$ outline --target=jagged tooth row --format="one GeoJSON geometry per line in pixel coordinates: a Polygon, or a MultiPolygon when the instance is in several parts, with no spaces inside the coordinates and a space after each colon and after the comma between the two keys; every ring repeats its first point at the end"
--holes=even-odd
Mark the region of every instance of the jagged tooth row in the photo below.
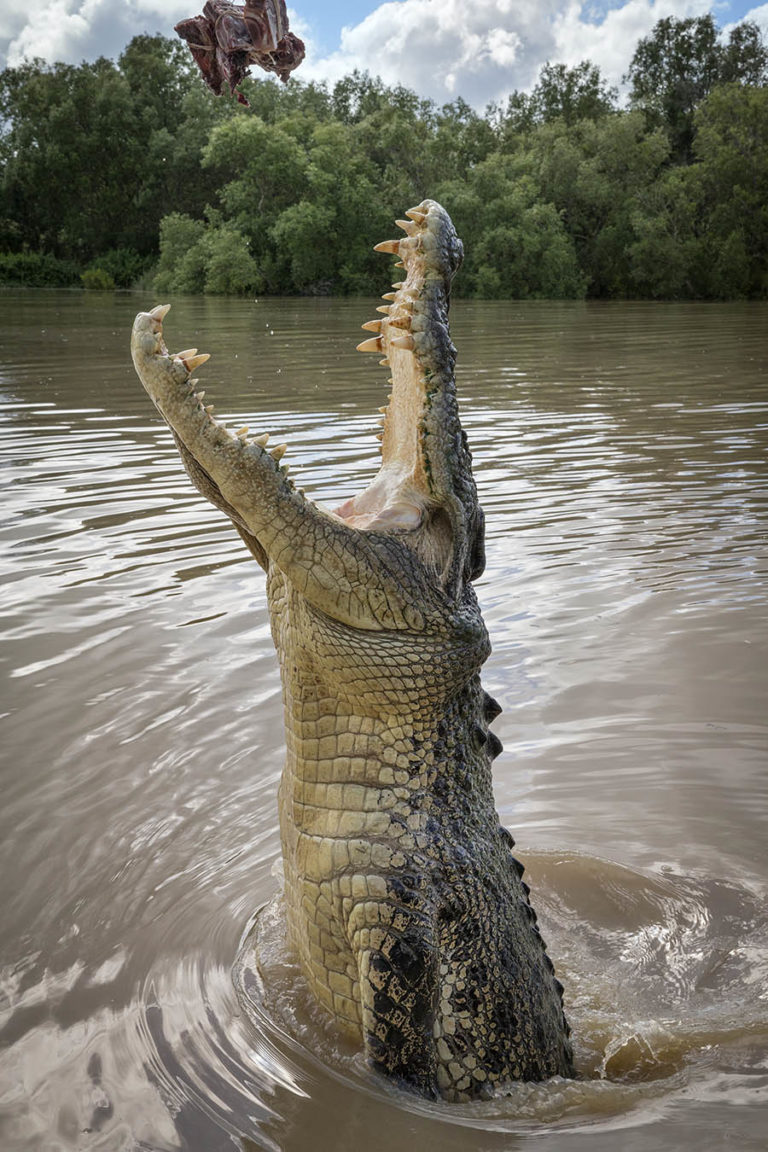
{"type": "MultiPolygon", "coordinates": [[[[175,354],[170,354],[163,341],[162,322],[170,309],[170,305],[157,305],[147,313],[152,318],[151,331],[156,335],[156,352],[175,363],[180,363],[188,374],[184,385],[188,388],[188,395],[192,397],[219,431],[232,439],[237,438],[243,446],[248,446],[248,426],[243,426],[234,434],[217,422],[213,415],[214,404],[202,406],[202,402],[206,394],[205,390],[195,391],[200,381],[192,376],[192,372],[211,358],[208,353],[198,354],[196,348],[187,349],[175,354]]],[[[287,449],[287,444],[280,444],[267,454],[273,459],[276,469],[283,477],[287,477],[290,465],[279,463],[287,449]]],[[[264,451],[270,435],[265,433],[253,439],[252,443],[264,451]]],[[[305,500],[304,489],[296,489],[291,480],[286,480],[292,489],[305,500]]]]}
{"type": "MultiPolygon", "coordinates": [[[[197,348],[189,348],[171,356],[172,360],[182,363],[185,369],[190,373],[210,359],[210,353],[197,354],[197,348]]],[[[170,305],[160,305],[149,313],[158,324],[158,334],[162,338],[162,321],[169,309],[170,305]]],[[[287,450],[288,445],[284,443],[273,448],[268,454],[278,465],[287,450]]],[[[188,383],[197,402],[201,404],[206,395],[206,390],[193,391],[199,380],[190,376],[188,383]]],[[[269,433],[262,433],[250,442],[265,451],[269,438],[269,433]]],[[[248,444],[247,438],[249,429],[247,425],[237,429],[235,436],[244,444],[248,444]]],[[[203,410],[212,421],[216,423],[212,415],[215,410],[215,404],[203,405],[203,410]]],[[[289,465],[280,466],[278,470],[284,477],[289,472],[289,465]]]]}
{"type": "MultiPolygon", "coordinates": [[[[378,306],[376,310],[387,318],[387,327],[399,331],[401,335],[387,335],[387,347],[413,352],[416,342],[411,334],[413,302],[419,295],[417,288],[405,288],[406,280],[391,284],[394,291],[383,294],[383,300],[393,303],[398,300],[398,293],[403,290],[399,300],[398,314],[393,316],[390,304],[378,306]]],[[[419,234],[428,216],[417,209],[411,209],[406,212],[407,220],[397,220],[396,224],[407,234],[404,240],[385,240],[374,246],[374,251],[399,256],[409,249],[413,249],[421,243],[419,234]]],[[[357,350],[363,352],[378,352],[385,351],[382,335],[382,329],[385,322],[380,320],[371,320],[362,325],[363,330],[375,333],[373,337],[365,340],[357,345],[357,350]]],[[[390,361],[386,357],[378,362],[383,366],[390,367],[390,361]]],[[[385,405],[378,410],[385,415],[388,409],[385,405]]],[[[404,261],[398,261],[395,266],[405,268],[404,261]]],[[[383,432],[377,432],[376,439],[383,440],[383,432]]]]}

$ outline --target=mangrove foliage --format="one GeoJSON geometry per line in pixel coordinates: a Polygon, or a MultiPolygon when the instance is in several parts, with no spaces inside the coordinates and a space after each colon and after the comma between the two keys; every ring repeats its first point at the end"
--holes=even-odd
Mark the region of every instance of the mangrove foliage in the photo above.
{"type": "Polygon", "coordinates": [[[30,61],[0,73],[0,282],[21,284],[80,285],[104,289],[152,282],[157,292],[377,294],[390,277],[372,245],[392,233],[392,220],[427,195],[446,204],[466,245],[467,257],[456,291],[474,297],[731,298],[768,297],[768,52],[756,25],[744,21],[723,38],[711,17],[661,20],[633,52],[624,104],[593,64],[546,64],[532,93],[516,93],[480,114],[460,99],[442,106],[358,72],[332,85],[251,79],[245,85],[251,108],[211,96],[181,43],[158,36],[137,35],[116,62],[104,58],[77,66],[30,61]]]}

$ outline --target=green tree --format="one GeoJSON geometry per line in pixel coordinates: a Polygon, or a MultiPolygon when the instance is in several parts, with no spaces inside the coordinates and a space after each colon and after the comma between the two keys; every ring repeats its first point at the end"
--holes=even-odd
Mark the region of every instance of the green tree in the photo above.
{"type": "Polygon", "coordinates": [[[630,104],[646,113],[650,125],[666,127],[670,134],[674,158],[688,163],[693,158],[694,113],[715,86],[724,81],[764,84],[768,67],[768,56],[759,29],[754,23],[746,22],[733,28],[726,45],[720,44],[717,28],[710,13],[702,17],[683,19],[668,16],[657,23],[649,36],[641,40],[635,50],[625,80],[631,81],[630,104]]]}
{"type": "Polygon", "coordinates": [[[155,291],[162,293],[170,292],[197,293],[204,291],[206,272],[206,252],[204,242],[206,230],[205,223],[180,213],[172,213],[163,218],[160,224],[160,255],[154,281],[155,291]]]}
{"type": "Polygon", "coordinates": [[[212,294],[233,295],[261,289],[263,282],[256,262],[251,255],[247,238],[233,226],[223,225],[217,228],[211,228],[207,231],[203,245],[205,260],[205,291],[212,294]]]}
{"type": "Polygon", "coordinates": [[[490,156],[473,170],[467,181],[447,183],[439,189],[439,197],[449,210],[465,243],[465,264],[458,286],[460,294],[502,298],[572,298],[584,295],[585,281],[579,270],[574,246],[564,227],[561,215],[553,204],[542,202],[534,179],[528,175],[521,175],[513,158],[496,153],[490,156]]]}
{"type": "Polygon", "coordinates": [[[744,21],[731,29],[728,41],[721,49],[719,74],[718,78],[720,83],[738,83],[753,86],[764,86],[768,81],[768,48],[765,44],[759,26],[751,21],[744,21]]]}
{"type": "Polygon", "coordinates": [[[508,97],[505,113],[499,115],[497,110],[488,110],[498,116],[502,146],[514,149],[516,137],[529,133],[538,125],[561,119],[570,126],[582,120],[598,120],[617,109],[617,91],[605,83],[598,67],[585,60],[578,65],[571,69],[563,64],[546,63],[541,70],[536,84],[530,94],[515,92],[508,97]]]}
{"type": "Polygon", "coordinates": [[[597,120],[616,109],[617,91],[607,85],[600,74],[599,68],[587,61],[583,61],[571,69],[563,64],[546,63],[542,69],[531,95],[531,101],[534,123],[548,123],[561,118],[568,126],[582,120],[597,120]]]}
{"type": "Polygon", "coordinates": [[[638,200],[655,183],[669,157],[669,145],[664,131],[646,133],[643,115],[636,112],[606,117],[596,122],[584,120],[569,128],[562,120],[540,126],[529,138],[528,147],[517,155],[518,168],[533,175],[543,201],[552,203],[562,215],[565,227],[574,244],[582,271],[588,278],[590,295],[603,297],[630,294],[629,247],[633,240],[632,219],[638,200]]]}
{"type": "Polygon", "coordinates": [[[2,181],[5,212],[18,221],[20,240],[34,249],[83,260],[106,248],[132,244],[133,199],[136,186],[136,172],[141,170],[141,139],[127,83],[110,61],[102,58],[91,65],[73,66],[58,64],[50,69],[38,60],[4,72],[0,78],[0,110],[8,125],[2,181]]]}
{"type": "Polygon", "coordinates": [[[135,36],[116,63],[104,59],[77,67],[33,61],[0,72],[0,279],[20,283],[76,283],[132,284],[157,259],[157,284],[161,290],[191,292],[380,292],[392,273],[371,248],[392,233],[392,219],[426,196],[444,199],[466,243],[468,256],[456,290],[475,295],[554,296],[572,295],[672,297],[765,296],[767,269],[768,54],[757,26],[745,21],[721,39],[711,17],[663,21],[637,47],[630,70],[633,110],[617,110],[614,94],[588,60],[574,68],[548,63],[530,94],[513,93],[504,109],[491,105],[482,117],[460,98],[439,108],[408,90],[356,72],[333,86],[246,80],[251,110],[212,95],[198,77],[182,44],[157,36],[135,36]]]}
{"type": "Polygon", "coordinates": [[[696,289],[702,295],[723,297],[768,295],[768,88],[751,87],[733,83],[715,88],[696,115],[696,136],[695,145],[697,190],[701,215],[702,274],[696,289]]]}
{"type": "Polygon", "coordinates": [[[0,176],[0,216],[14,225],[0,229],[9,243],[87,261],[100,252],[126,246],[145,256],[156,251],[160,217],[171,207],[186,207],[177,191],[188,186],[193,167],[198,169],[205,125],[196,115],[198,138],[188,133],[180,149],[174,143],[186,94],[199,89],[175,43],[161,37],[136,36],[116,64],[105,59],[76,67],[62,64],[48,66],[38,59],[0,73],[0,115],[2,119],[2,172],[0,176]],[[178,166],[182,169],[177,185],[168,174],[178,166]]]}
{"type": "Polygon", "coordinates": [[[676,166],[664,169],[657,180],[639,191],[632,199],[628,213],[627,257],[626,294],[653,299],[672,299],[694,295],[695,270],[698,257],[698,209],[693,168],[676,166]]]}

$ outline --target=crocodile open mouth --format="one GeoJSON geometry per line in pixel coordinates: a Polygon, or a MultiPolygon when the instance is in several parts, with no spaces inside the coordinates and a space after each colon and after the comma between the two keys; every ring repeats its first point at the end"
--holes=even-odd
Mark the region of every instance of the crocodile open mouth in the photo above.
{"type": "MultiPolygon", "coordinates": [[[[366,489],[331,510],[317,510],[355,530],[407,535],[411,547],[447,581],[449,572],[456,572],[468,536],[480,534],[476,525],[466,523],[465,511],[477,508],[474,486],[468,491],[466,477],[471,475],[469,452],[459,422],[453,375],[455,352],[449,336],[447,317],[451,283],[464,254],[447,212],[435,201],[425,200],[397,222],[406,236],[377,244],[374,250],[396,256],[405,276],[385,295],[380,317],[362,325],[371,334],[357,349],[382,356],[381,364],[390,370],[391,394],[381,413],[381,468],[366,489]]],[[[208,357],[192,349],[170,355],[163,341],[162,323],[169,307],[164,304],[138,316],[134,327],[133,354],[137,369],[154,402],[170,426],[192,479],[238,526],[254,534],[242,505],[253,506],[265,464],[278,472],[287,492],[309,504],[287,476],[288,465],[281,463],[287,445],[268,446],[269,434],[251,437],[246,427],[232,434],[216,418],[192,374],[208,357]],[[244,496],[240,501],[231,500],[233,487],[244,496]],[[253,488],[250,500],[246,491],[250,474],[253,488]]]]}

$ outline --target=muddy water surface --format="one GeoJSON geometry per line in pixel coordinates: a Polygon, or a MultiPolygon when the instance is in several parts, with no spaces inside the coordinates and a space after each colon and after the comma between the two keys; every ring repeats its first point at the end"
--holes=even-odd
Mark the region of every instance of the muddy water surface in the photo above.
{"type": "MultiPolygon", "coordinates": [[[[0,1147],[5,1150],[268,1149],[533,1151],[765,1149],[768,1124],[768,768],[766,572],[768,565],[768,310],[763,306],[461,304],[453,309],[464,413],[489,526],[489,563],[478,589],[495,649],[483,679],[505,708],[495,725],[506,749],[496,763],[497,804],[527,866],[545,937],[565,986],[581,1079],[520,1089],[492,1103],[462,1107],[422,1105],[375,1080],[307,1002],[282,938],[275,797],[282,756],[281,708],[260,572],[226,521],[196,495],[130,366],[126,341],[134,313],[154,299],[32,292],[2,297],[0,380],[3,488],[0,866],[0,1147]],[[230,969],[255,911],[272,900],[255,924],[261,967],[249,973],[250,1006],[239,1007],[230,969]]],[[[326,500],[350,496],[376,468],[375,411],[386,395],[386,372],[352,350],[373,302],[177,300],[165,326],[171,346],[209,349],[203,384],[224,418],[283,436],[308,492],[326,500]]]]}

